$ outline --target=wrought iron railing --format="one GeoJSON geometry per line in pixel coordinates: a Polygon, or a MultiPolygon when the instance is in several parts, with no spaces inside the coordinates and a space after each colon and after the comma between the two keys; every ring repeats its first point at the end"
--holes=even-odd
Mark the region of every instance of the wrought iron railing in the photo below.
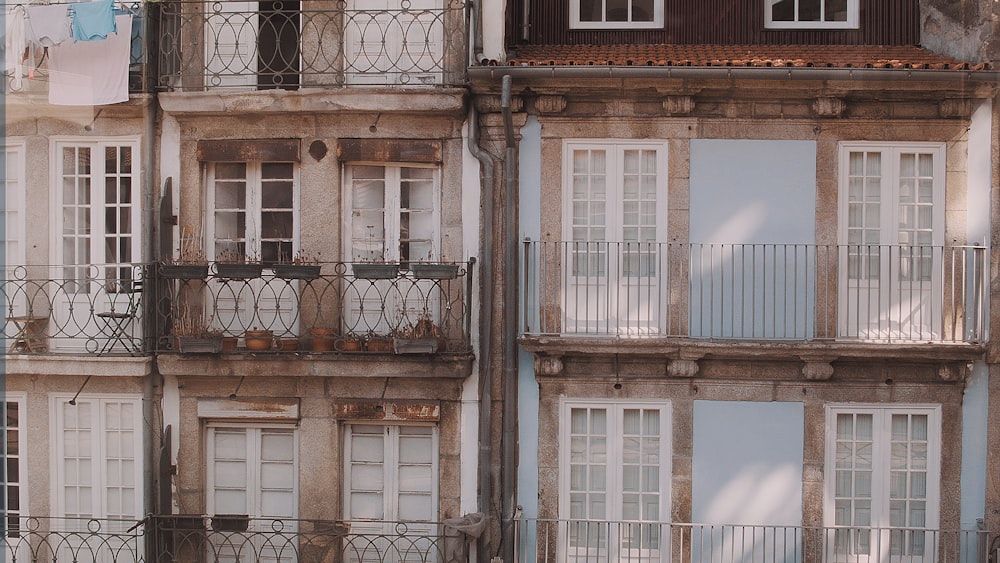
{"type": "Polygon", "coordinates": [[[9,563],[71,562],[90,563],[197,562],[239,561],[243,563],[284,562],[309,563],[339,562],[344,563],[460,563],[468,561],[468,538],[455,529],[438,522],[314,520],[270,518],[250,518],[243,516],[166,515],[150,516],[138,521],[88,518],[64,518],[6,517],[2,558],[9,563]]]}
{"type": "Polygon", "coordinates": [[[319,272],[287,272],[257,266],[249,271],[228,272],[225,264],[214,264],[205,277],[181,275],[168,266],[161,266],[158,300],[158,349],[185,352],[180,337],[194,336],[223,339],[223,345],[262,352],[301,351],[334,352],[376,351],[386,352],[399,351],[400,342],[411,347],[414,341],[423,341],[431,347],[415,349],[426,352],[467,353],[470,348],[472,297],[472,276],[475,260],[460,264],[416,263],[401,268],[399,264],[367,263],[329,263],[318,265],[319,272]],[[258,335],[265,339],[263,343],[255,341],[258,335]]]}
{"type": "Polygon", "coordinates": [[[145,328],[144,291],[150,272],[149,266],[108,264],[75,266],[19,266],[7,268],[0,290],[0,297],[4,311],[3,328],[8,353],[31,353],[54,352],[104,354],[142,354],[147,348],[144,342],[145,328]]]}
{"type": "Polygon", "coordinates": [[[347,85],[455,85],[464,83],[467,2],[459,0],[403,0],[389,9],[367,9],[362,1],[342,0],[319,4],[285,0],[255,4],[232,1],[169,0],[161,4],[160,55],[160,88],[187,91],[209,88],[294,89],[307,86],[332,87],[347,85]]]}
{"type": "MultiPolygon", "coordinates": [[[[156,57],[150,57],[147,52],[146,37],[155,24],[156,17],[155,4],[144,2],[120,1],[114,3],[117,13],[132,15],[128,74],[128,93],[141,93],[149,91],[154,81],[152,77],[154,69],[148,64],[156,57]]],[[[44,93],[49,88],[50,74],[47,55],[41,46],[31,46],[28,51],[31,56],[12,68],[5,68],[5,83],[7,92],[15,93],[19,92],[44,93]]],[[[24,17],[25,12],[15,9],[7,14],[5,18],[24,17]]],[[[24,2],[25,7],[30,3],[24,2]]]]}
{"type": "Polygon", "coordinates": [[[987,328],[988,255],[985,248],[960,246],[928,247],[877,245],[739,244],[702,244],[528,241],[524,244],[525,334],[551,334],[628,337],[671,337],[809,341],[817,338],[889,342],[984,342],[987,328]]]}
{"type": "Polygon", "coordinates": [[[850,561],[857,563],[982,563],[1000,554],[995,545],[991,549],[989,532],[982,530],[950,531],[926,528],[825,526],[819,527],[771,525],[767,526],[574,520],[523,519],[515,522],[516,563],[583,563],[593,561],[619,561],[711,563],[830,563],[850,561]]]}

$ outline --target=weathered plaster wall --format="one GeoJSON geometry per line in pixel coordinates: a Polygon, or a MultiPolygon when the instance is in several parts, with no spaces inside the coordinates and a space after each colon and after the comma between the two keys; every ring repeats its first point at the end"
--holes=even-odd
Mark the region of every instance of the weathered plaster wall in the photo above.
{"type": "Polygon", "coordinates": [[[1000,57],[1000,3],[995,0],[920,0],[921,24],[921,45],[927,49],[963,60],[973,62],[997,61],[1000,57]]]}

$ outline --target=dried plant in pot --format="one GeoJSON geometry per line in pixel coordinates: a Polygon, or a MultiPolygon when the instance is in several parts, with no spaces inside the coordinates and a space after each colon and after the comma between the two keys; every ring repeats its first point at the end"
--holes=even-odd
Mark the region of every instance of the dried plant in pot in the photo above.
{"type": "Polygon", "coordinates": [[[216,256],[215,268],[215,272],[218,277],[223,279],[238,280],[253,279],[261,276],[263,271],[263,266],[259,260],[253,257],[249,257],[245,256],[240,252],[233,249],[225,249],[216,256]]]}
{"type": "Polygon", "coordinates": [[[382,240],[375,237],[374,226],[368,225],[368,256],[361,256],[361,261],[352,263],[352,272],[355,278],[372,280],[387,279],[395,279],[399,273],[399,263],[386,260],[382,240]]]}
{"type": "Polygon", "coordinates": [[[187,312],[183,312],[174,319],[174,324],[171,332],[174,337],[174,347],[177,352],[186,354],[207,353],[218,353],[222,350],[223,338],[223,332],[211,327],[211,319],[205,319],[199,315],[192,314],[187,312]]]}
{"type": "Polygon", "coordinates": [[[208,277],[208,262],[205,255],[200,234],[185,230],[182,234],[177,258],[168,262],[161,264],[160,271],[162,276],[169,279],[179,279],[183,280],[204,279],[208,277]]]}
{"type": "Polygon", "coordinates": [[[444,336],[440,329],[429,316],[425,314],[412,325],[408,325],[395,333],[393,339],[394,351],[398,354],[429,353],[435,353],[443,347],[444,336]]]}
{"type": "Polygon", "coordinates": [[[294,279],[305,280],[314,280],[320,276],[321,270],[320,253],[311,253],[304,250],[300,250],[289,261],[283,258],[272,266],[275,276],[282,279],[290,280],[294,279]]]}

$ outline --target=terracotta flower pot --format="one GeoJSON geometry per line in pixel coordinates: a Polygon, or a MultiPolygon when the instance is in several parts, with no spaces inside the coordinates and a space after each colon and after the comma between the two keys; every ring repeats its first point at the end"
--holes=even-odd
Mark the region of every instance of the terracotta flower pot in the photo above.
{"type": "Polygon", "coordinates": [[[261,351],[270,350],[274,342],[273,333],[269,330],[247,330],[244,336],[247,350],[254,351],[261,351]]]}

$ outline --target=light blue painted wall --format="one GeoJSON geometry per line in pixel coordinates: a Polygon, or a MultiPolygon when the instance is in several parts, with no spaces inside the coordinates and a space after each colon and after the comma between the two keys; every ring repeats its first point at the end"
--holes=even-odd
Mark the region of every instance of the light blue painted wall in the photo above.
{"type": "Polygon", "coordinates": [[[694,401],[694,440],[692,462],[692,518],[695,523],[775,525],[795,526],[802,524],[802,484],[804,407],[803,403],[775,402],[694,401]]]}
{"type": "Polygon", "coordinates": [[[986,468],[988,421],[988,389],[989,375],[988,366],[983,362],[976,362],[965,388],[962,407],[962,461],[961,484],[961,528],[967,530],[976,529],[977,519],[984,518],[987,480],[986,468]]]}
{"type": "Polygon", "coordinates": [[[695,337],[804,339],[813,335],[816,249],[810,245],[815,241],[816,145],[814,141],[697,139],[691,141],[690,211],[691,279],[689,334],[695,337]]]}
{"type": "MultiPolygon", "coordinates": [[[[539,391],[533,368],[532,355],[521,350],[518,369],[518,408],[519,454],[517,503],[521,505],[524,518],[538,517],[538,411],[539,391]]],[[[521,139],[519,147],[519,196],[520,200],[519,217],[522,239],[526,237],[536,240],[540,239],[541,225],[541,126],[534,116],[530,116],[521,131],[521,139]]],[[[535,288],[522,288],[522,300],[530,298],[535,288]]]]}

